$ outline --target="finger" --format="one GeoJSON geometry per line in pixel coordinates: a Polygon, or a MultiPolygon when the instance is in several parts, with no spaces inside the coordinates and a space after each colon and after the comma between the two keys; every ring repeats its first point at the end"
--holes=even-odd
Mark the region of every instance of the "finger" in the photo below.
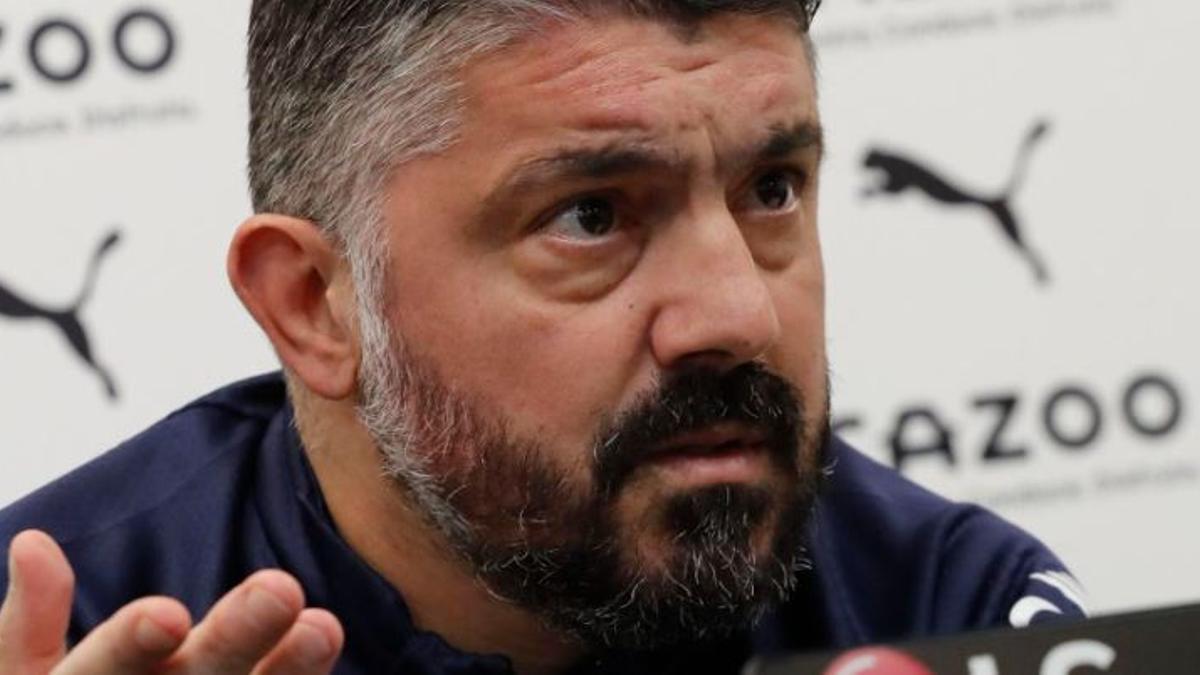
{"type": "Polygon", "coordinates": [[[334,615],[325,610],[309,608],[302,611],[296,622],[280,642],[259,664],[253,671],[254,675],[324,675],[331,672],[344,643],[344,631],[334,615]]]}
{"type": "Polygon", "coordinates": [[[187,609],[176,600],[163,597],[147,597],[128,604],[95,629],[73,649],[54,671],[52,675],[114,675],[118,673],[132,675],[157,672],[166,660],[184,641],[192,624],[187,609]]]}
{"type": "Polygon", "coordinates": [[[257,572],[221,599],[188,637],[183,646],[171,660],[169,671],[189,674],[226,673],[249,673],[258,661],[274,648],[294,624],[304,605],[303,593],[298,582],[286,573],[276,570],[257,572]]]}
{"type": "Polygon", "coordinates": [[[10,544],[8,560],[9,584],[3,606],[0,610],[0,673],[45,673],[62,658],[65,650],[65,638],[70,615],[74,583],[73,571],[58,545],[47,534],[34,530],[27,530],[14,537],[10,544]]]}

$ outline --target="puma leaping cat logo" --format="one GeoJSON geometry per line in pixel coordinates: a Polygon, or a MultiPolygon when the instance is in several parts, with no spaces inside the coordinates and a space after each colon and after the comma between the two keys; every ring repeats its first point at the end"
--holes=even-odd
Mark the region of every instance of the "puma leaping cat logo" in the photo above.
{"type": "Polygon", "coordinates": [[[864,159],[864,167],[879,172],[879,182],[864,191],[864,196],[871,197],[882,194],[898,194],[912,187],[934,200],[951,206],[974,206],[982,209],[993,218],[1007,239],[1031,266],[1038,282],[1044,284],[1049,280],[1048,270],[1041,258],[1024,240],[1019,222],[1012,207],[1013,197],[1023,183],[1032,150],[1051,128],[1046,120],[1039,120],[1028,133],[1019,149],[1009,183],[996,195],[977,195],[961,188],[914,161],[896,154],[876,149],[871,150],[864,159]]]}
{"type": "Polygon", "coordinates": [[[48,321],[61,332],[73,350],[100,379],[110,399],[116,399],[118,395],[114,380],[108,372],[94,357],[88,335],[80,320],[79,312],[90,297],[95,285],[99,265],[103,258],[119,241],[119,232],[113,231],[103,238],[90,260],[84,278],[82,289],[72,304],[65,308],[52,308],[42,307],[20,296],[0,282],[0,316],[16,319],[40,319],[48,321]]]}

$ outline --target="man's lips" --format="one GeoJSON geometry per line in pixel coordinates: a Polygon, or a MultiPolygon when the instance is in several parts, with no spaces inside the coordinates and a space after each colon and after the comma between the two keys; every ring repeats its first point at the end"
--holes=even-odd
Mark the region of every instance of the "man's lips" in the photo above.
{"type": "Polygon", "coordinates": [[[723,423],[708,428],[679,435],[654,449],[648,459],[648,464],[689,483],[745,482],[760,476],[765,462],[765,434],[740,423],[723,423]]]}
{"type": "Polygon", "coordinates": [[[753,429],[742,423],[729,422],[679,435],[656,447],[651,453],[652,461],[675,455],[705,456],[733,451],[760,448],[765,444],[765,435],[761,432],[753,429]]]}

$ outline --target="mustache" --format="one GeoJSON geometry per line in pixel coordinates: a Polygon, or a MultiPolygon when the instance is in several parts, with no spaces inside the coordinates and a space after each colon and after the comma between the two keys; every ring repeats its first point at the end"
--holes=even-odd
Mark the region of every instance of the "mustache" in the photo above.
{"type": "Polygon", "coordinates": [[[796,454],[803,431],[803,408],[799,395],[789,381],[771,371],[761,364],[751,362],[723,372],[707,368],[685,371],[666,379],[653,391],[641,397],[628,409],[603,426],[594,443],[594,469],[597,487],[605,497],[611,498],[655,448],[682,434],[702,430],[721,423],[732,422],[743,424],[764,437],[767,450],[775,461],[785,468],[794,469],[797,464],[796,454]]]}

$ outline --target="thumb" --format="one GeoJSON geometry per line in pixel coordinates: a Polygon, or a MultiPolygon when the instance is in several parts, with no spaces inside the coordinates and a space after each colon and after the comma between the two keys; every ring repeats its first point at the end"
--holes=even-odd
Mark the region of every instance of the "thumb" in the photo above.
{"type": "Polygon", "coordinates": [[[7,595],[0,610],[0,673],[34,674],[47,672],[64,656],[66,635],[70,614],[74,583],[73,571],[58,545],[47,534],[34,530],[27,530],[14,537],[10,545],[8,558],[9,580],[7,595]]]}

